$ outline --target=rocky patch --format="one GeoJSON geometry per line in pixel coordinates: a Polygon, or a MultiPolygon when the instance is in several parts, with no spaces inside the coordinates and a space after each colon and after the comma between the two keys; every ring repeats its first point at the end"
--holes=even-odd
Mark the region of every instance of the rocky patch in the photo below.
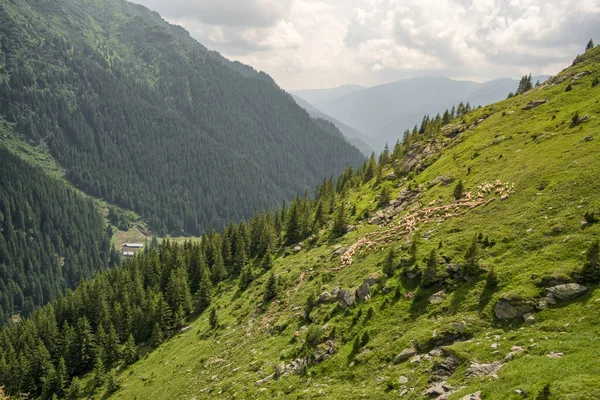
{"type": "Polygon", "coordinates": [[[489,376],[497,378],[497,373],[503,364],[499,360],[489,364],[480,364],[473,361],[465,373],[466,378],[475,377],[485,377],[489,376]]]}
{"type": "Polygon", "coordinates": [[[530,110],[540,106],[546,103],[548,101],[544,99],[542,99],[538,100],[530,101],[524,108],[523,106],[523,110],[530,110]]]}
{"type": "Polygon", "coordinates": [[[506,320],[511,319],[523,317],[526,314],[534,310],[533,305],[529,302],[523,302],[516,300],[500,299],[496,305],[495,310],[495,314],[498,319],[506,320]]]}
{"type": "Polygon", "coordinates": [[[547,293],[546,302],[549,304],[555,304],[559,301],[566,301],[574,299],[582,295],[587,291],[587,287],[584,286],[577,283],[568,283],[564,284],[558,285],[552,287],[546,288],[547,293]]]}

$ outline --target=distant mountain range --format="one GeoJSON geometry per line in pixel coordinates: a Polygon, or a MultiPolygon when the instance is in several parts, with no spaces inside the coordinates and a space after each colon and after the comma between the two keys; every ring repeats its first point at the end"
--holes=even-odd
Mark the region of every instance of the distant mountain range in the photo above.
{"type": "MultiPolygon", "coordinates": [[[[421,77],[401,80],[368,88],[356,85],[346,85],[336,88],[292,91],[292,94],[304,100],[325,115],[337,125],[334,119],[361,133],[358,137],[371,147],[379,151],[388,143],[392,146],[401,136],[403,131],[419,123],[426,114],[434,115],[461,102],[469,102],[474,107],[486,105],[506,98],[509,93],[515,91],[519,83],[517,79],[502,78],[482,83],[470,81],[459,81],[444,77],[421,77]]],[[[535,76],[532,81],[545,81],[549,76],[535,76]]],[[[351,137],[347,132],[338,125],[338,127],[346,136],[351,137]]],[[[304,105],[299,103],[303,108],[308,108],[304,105]]]]}
{"type": "Polygon", "coordinates": [[[307,101],[296,95],[292,95],[292,96],[298,105],[306,110],[311,117],[315,119],[322,119],[328,121],[334,125],[348,142],[356,147],[366,156],[370,156],[374,150],[371,146],[367,144],[370,140],[369,138],[357,130],[326,114],[311,104],[307,101]]]}

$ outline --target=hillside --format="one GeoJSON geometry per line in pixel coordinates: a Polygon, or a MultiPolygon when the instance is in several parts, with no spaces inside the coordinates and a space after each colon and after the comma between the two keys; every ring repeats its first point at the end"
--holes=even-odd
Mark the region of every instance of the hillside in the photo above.
{"type": "Polygon", "coordinates": [[[383,153],[378,164],[373,157],[357,171],[346,170],[335,183],[325,179],[313,199],[298,197],[290,205],[203,237],[200,242],[180,244],[167,243],[135,258],[130,264],[102,274],[21,324],[14,324],[0,333],[0,381],[11,395],[26,391],[48,397],[55,393],[72,397],[151,398],[355,398],[520,399],[592,399],[600,397],[600,349],[595,344],[600,333],[600,235],[599,164],[600,138],[600,46],[575,59],[574,64],[539,87],[512,98],[473,111],[443,127],[434,122],[389,153],[383,153]]]}
{"type": "MultiPolygon", "coordinates": [[[[509,92],[514,92],[518,84],[518,79],[499,79],[482,83],[467,81],[458,81],[443,77],[423,77],[406,79],[386,84],[356,90],[336,96],[327,96],[328,91],[304,91],[292,92],[327,114],[358,130],[368,136],[368,144],[380,152],[386,143],[393,145],[403,130],[420,123],[423,116],[427,114],[434,115],[438,112],[443,113],[445,109],[450,109],[461,102],[465,103],[470,102],[471,106],[486,105],[506,98],[509,92]]],[[[547,76],[532,77],[534,84],[538,79],[543,82],[547,76]]]]}
{"type": "Polygon", "coordinates": [[[374,150],[365,142],[369,139],[355,129],[348,126],[339,121],[327,115],[306,101],[296,95],[292,95],[296,103],[307,111],[312,118],[325,120],[333,124],[346,139],[350,143],[360,150],[364,156],[369,157],[374,150]]]}
{"type": "Polygon", "coordinates": [[[183,28],[167,23],[157,14],[143,7],[120,0],[97,0],[82,2],[73,0],[45,1],[17,0],[0,4],[0,118],[6,121],[11,133],[34,146],[46,148],[61,166],[68,181],[88,194],[137,213],[146,220],[154,231],[162,234],[197,235],[212,228],[220,229],[231,220],[247,219],[257,210],[266,210],[315,186],[325,175],[338,175],[349,165],[356,166],[364,160],[361,154],[341,138],[326,134],[268,76],[240,63],[233,63],[197,43],[183,28]]]}
{"type": "Polygon", "coordinates": [[[110,236],[105,230],[104,220],[92,201],[85,198],[58,179],[46,176],[41,169],[32,167],[20,158],[0,146],[0,327],[8,322],[13,316],[28,317],[36,306],[44,305],[70,289],[74,289],[81,280],[92,278],[101,267],[107,265],[110,260],[110,236]]]}

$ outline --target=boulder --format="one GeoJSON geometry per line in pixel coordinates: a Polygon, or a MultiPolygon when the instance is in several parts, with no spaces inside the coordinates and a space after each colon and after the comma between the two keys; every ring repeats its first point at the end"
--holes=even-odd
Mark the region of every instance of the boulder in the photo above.
{"type": "Polygon", "coordinates": [[[505,320],[506,319],[512,319],[521,317],[525,314],[531,312],[534,308],[532,304],[528,303],[521,302],[514,300],[500,299],[496,305],[495,310],[495,314],[497,318],[505,320]]]}
{"type": "Polygon", "coordinates": [[[540,99],[542,100],[537,100],[531,101],[522,109],[525,110],[530,110],[539,106],[546,103],[548,101],[544,99],[540,99]]]}
{"type": "Polygon", "coordinates": [[[439,304],[443,302],[445,298],[445,292],[442,290],[430,296],[429,299],[428,298],[430,304],[439,304]]]}
{"type": "Polygon", "coordinates": [[[359,299],[364,300],[369,300],[370,298],[370,286],[368,283],[364,282],[357,288],[356,293],[356,295],[359,299]]]}
{"type": "Polygon", "coordinates": [[[525,323],[531,324],[535,323],[535,316],[531,313],[527,313],[523,315],[523,320],[524,318],[525,323]]]}
{"type": "Polygon", "coordinates": [[[322,304],[329,304],[333,303],[337,301],[337,298],[328,292],[326,291],[325,291],[320,294],[319,295],[317,299],[317,303],[322,304]]]}
{"type": "Polygon", "coordinates": [[[403,385],[407,384],[409,380],[406,376],[402,375],[401,375],[398,380],[401,385],[403,385]]]}
{"type": "Polygon", "coordinates": [[[302,250],[302,247],[298,245],[296,246],[295,246],[293,250],[295,251],[293,252],[298,252],[302,250]]]}
{"type": "Polygon", "coordinates": [[[363,283],[363,284],[365,283],[369,285],[370,286],[372,286],[378,283],[381,278],[380,277],[370,276],[364,280],[363,283]]]}
{"type": "Polygon", "coordinates": [[[460,399],[463,400],[481,400],[481,391],[478,391],[472,394],[469,394],[460,399]]]}
{"type": "Polygon", "coordinates": [[[347,250],[347,248],[343,247],[339,247],[335,249],[333,253],[333,256],[340,256],[344,254],[347,250]]]}
{"type": "Polygon", "coordinates": [[[399,363],[408,359],[412,357],[417,354],[417,350],[412,346],[408,346],[410,347],[407,347],[403,350],[395,357],[394,361],[395,363],[399,363]]]}
{"type": "Polygon", "coordinates": [[[280,377],[284,374],[286,370],[286,366],[284,361],[282,361],[276,366],[275,371],[275,378],[279,378],[280,377]]]}
{"type": "Polygon", "coordinates": [[[341,290],[338,286],[334,287],[331,291],[331,295],[335,297],[337,297],[339,293],[340,289],[341,290]]]}
{"type": "Polygon", "coordinates": [[[422,393],[425,395],[434,398],[438,399],[445,398],[444,394],[445,395],[450,393],[453,389],[453,386],[447,385],[445,381],[441,382],[435,382],[422,393]]]}
{"type": "Polygon", "coordinates": [[[340,289],[338,293],[337,294],[337,299],[340,307],[344,309],[352,307],[355,305],[356,301],[355,291],[349,290],[340,289]]]}
{"type": "Polygon", "coordinates": [[[272,374],[267,376],[262,379],[258,380],[255,382],[255,386],[259,386],[273,379],[275,374],[272,374]]]}
{"type": "Polygon", "coordinates": [[[480,364],[473,361],[467,370],[465,375],[467,378],[472,377],[479,377],[494,376],[503,365],[500,361],[496,361],[489,364],[480,364]]]}
{"type": "Polygon", "coordinates": [[[570,300],[574,299],[582,295],[587,291],[587,287],[584,286],[577,283],[568,283],[554,286],[546,289],[548,293],[548,299],[551,300],[547,302],[553,305],[553,301],[562,300],[560,301],[570,300]]]}
{"type": "Polygon", "coordinates": [[[583,71],[574,75],[571,79],[571,83],[575,83],[580,79],[592,73],[591,71],[583,71]]]}
{"type": "Polygon", "coordinates": [[[306,359],[304,358],[299,358],[295,360],[292,360],[286,365],[285,370],[286,373],[297,374],[301,374],[303,368],[306,363],[306,359]]]}
{"type": "Polygon", "coordinates": [[[432,378],[435,378],[437,380],[445,380],[449,378],[453,374],[460,364],[460,361],[453,355],[449,355],[443,362],[434,364],[432,378]]]}

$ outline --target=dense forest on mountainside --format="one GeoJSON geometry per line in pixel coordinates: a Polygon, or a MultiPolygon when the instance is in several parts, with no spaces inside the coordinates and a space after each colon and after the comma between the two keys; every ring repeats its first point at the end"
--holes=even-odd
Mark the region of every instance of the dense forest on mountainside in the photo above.
{"type": "Polygon", "coordinates": [[[159,233],[197,235],[212,227],[221,228],[230,221],[250,217],[254,211],[269,208],[315,186],[325,175],[339,175],[347,165],[357,165],[364,160],[359,151],[343,140],[321,130],[302,109],[266,75],[241,64],[229,62],[216,53],[208,51],[180,27],[171,25],[146,8],[119,0],[97,0],[82,2],[73,0],[33,1],[16,0],[0,4],[0,115],[15,126],[15,132],[34,144],[44,143],[64,169],[68,180],[87,193],[139,213],[159,233]]]}
{"type": "Polygon", "coordinates": [[[24,161],[0,147],[0,325],[6,323],[14,313],[20,312],[22,317],[28,317],[35,306],[43,305],[69,289],[74,289],[82,278],[91,278],[100,267],[109,265],[110,238],[105,231],[105,223],[92,201],[81,196],[63,182],[46,176],[40,169],[31,167],[24,161]]]}

